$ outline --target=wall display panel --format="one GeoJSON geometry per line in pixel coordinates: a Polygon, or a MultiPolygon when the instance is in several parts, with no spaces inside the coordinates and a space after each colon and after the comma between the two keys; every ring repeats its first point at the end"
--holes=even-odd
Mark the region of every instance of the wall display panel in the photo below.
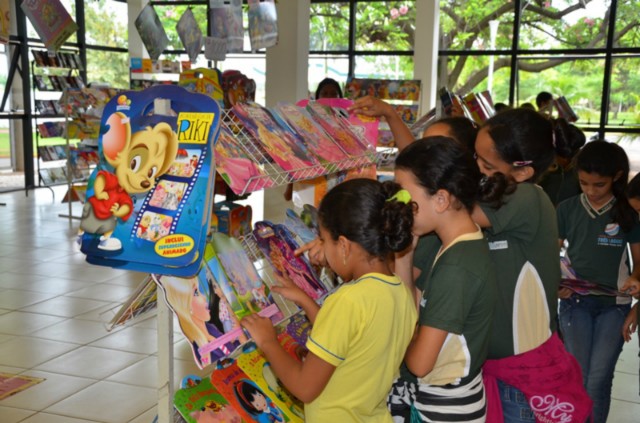
{"type": "Polygon", "coordinates": [[[514,3],[501,0],[475,1],[440,0],[440,50],[462,50],[467,51],[472,50],[476,51],[491,50],[509,50],[512,45],[514,15],[514,3]],[[494,27],[495,34],[492,38],[492,27],[494,27]]]}
{"type": "Polygon", "coordinates": [[[491,56],[440,56],[439,85],[445,86],[455,93],[462,95],[472,92],[491,91],[494,102],[508,103],[511,60],[511,56],[491,56]],[[446,74],[442,74],[446,68],[446,74]]]}
{"type": "Polygon", "coordinates": [[[560,56],[556,57],[529,59],[519,59],[518,64],[517,103],[529,102],[535,105],[535,97],[541,91],[548,91],[555,97],[564,96],[579,118],[577,125],[599,125],[602,93],[602,83],[604,75],[605,64],[604,55],[597,58],[569,58],[560,56]]]}
{"type": "Polygon", "coordinates": [[[542,2],[523,2],[520,30],[519,49],[582,49],[601,48],[605,47],[608,28],[608,13],[611,1],[602,0],[554,0],[542,2]]]}
{"type": "Polygon", "coordinates": [[[356,78],[391,79],[413,79],[413,66],[414,68],[413,56],[404,56],[392,55],[394,56],[378,55],[373,56],[365,55],[355,57],[355,72],[354,74],[356,78]]]}
{"type": "Polygon", "coordinates": [[[348,77],[348,69],[349,65],[348,56],[335,56],[313,55],[309,57],[308,80],[309,94],[314,95],[319,82],[327,77],[338,81],[343,89],[348,77]]]}
{"type": "Polygon", "coordinates": [[[310,45],[309,47],[311,51],[344,51],[348,50],[349,44],[349,17],[350,19],[349,4],[346,2],[337,2],[333,3],[323,3],[311,4],[310,15],[310,26],[309,31],[310,45]]]}
{"type": "Polygon", "coordinates": [[[121,88],[129,87],[129,56],[127,52],[119,52],[87,49],[86,53],[87,67],[87,82],[91,83],[106,84],[112,87],[121,88]]]}
{"type": "Polygon", "coordinates": [[[638,94],[638,87],[640,87],[640,58],[638,57],[614,57],[612,63],[610,93],[607,120],[607,125],[619,126],[633,128],[640,128],[640,97],[638,94]]]}
{"type": "Polygon", "coordinates": [[[126,3],[110,0],[97,2],[85,2],[84,7],[85,9],[86,41],[88,45],[95,45],[122,48],[127,48],[128,44],[128,19],[127,21],[128,8],[126,3]],[[109,21],[109,25],[104,24],[109,21]]]}
{"type": "Polygon", "coordinates": [[[356,12],[355,51],[412,51],[414,46],[415,30],[416,5],[415,1],[369,1],[365,2],[359,1],[356,5],[356,12]]]}

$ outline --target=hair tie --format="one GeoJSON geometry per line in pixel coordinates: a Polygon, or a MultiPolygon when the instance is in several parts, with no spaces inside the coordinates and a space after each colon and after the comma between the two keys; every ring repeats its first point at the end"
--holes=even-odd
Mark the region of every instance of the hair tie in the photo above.
{"type": "Polygon", "coordinates": [[[404,189],[400,189],[402,190],[397,191],[394,195],[386,200],[388,202],[393,201],[397,201],[402,203],[407,204],[412,200],[410,193],[406,190],[404,189]]]}

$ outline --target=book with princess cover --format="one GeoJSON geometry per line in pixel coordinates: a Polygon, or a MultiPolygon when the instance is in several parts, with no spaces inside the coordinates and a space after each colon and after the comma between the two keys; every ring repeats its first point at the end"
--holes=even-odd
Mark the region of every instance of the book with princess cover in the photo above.
{"type": "Polygon", "coordinates": [[[306,150],[306,146],[297,142],[295,135],[279,125],[269,111],[256,103],[241,103],[233,106],[234,113],[240,120],[244,126],[245,130],[251,134],[254,140],[261,144],[261,145],[280,168],[289,173],[295,179],[323,174],[323,169],[318,159],[306,150]]]}
{"type": "Polygon", "coordinates": [[[112,98],[106,106],[102,117],[98,148],[100,161],[89,178],[86,203],[83,209],[81,223],[81,249],[90,263],[144,272],[180,276],[189,276],[197,274],[204,249],[212,206],[212,185],[215,168],[213,149],[219,130],[220,109],[216,101],[202,94],[190,93],[178,86],[156,86],[143,91],[129,91],[112,98]]]}
{"type": "MultiPolygon", "coordinates": [[[[196,364],[201,369],[233,353],[240,345],[248,340],[231,305],[209,267],[209,263],[203,261],[200,272],[196,276],[189,278],[180,278],[172,276],[163,276],[154,278],[164,294],[164,299],[177,318],[181,331],[191,346],[196,364]]],[[[205,252],[205,257],[213,258],[212,246],[208,246],[205,252]]]]}
{"type": "Polygon", "coordinates": [[[272,266],[277,278],[283,278],[291,280],[291,281],[313,299],[317,301],[322,297],[327,294],[328,288],[323,285],[308,262],[302,257],[295,256],[294,252],[298,246],[295,242],[293,234],[283,225],[275,225],[270,222],[264,221],[254,223],[254,233],[258,247],[272,266]]]}
{"type": "Polygon", "coordinates": [[[215,149],[216,153],[215,158],[217,172],[224,180],[234,193],[239,194],[256,191],[273,186],[273,181],[267,174],[245,149],[241,142],[235,138],[233,134],[228,128],[223,126],[221,129],[215,149]]]}
{"type": "Polygon", "coordinates": [[[243,423],[241,416],[218,391],[212,384],[209,377],[200,378],[194,375],[190,375],[183,378],[180,389],[175,392],[173,402],[174,406],[187,423],[225,422],[226,423],[243,423]]]}

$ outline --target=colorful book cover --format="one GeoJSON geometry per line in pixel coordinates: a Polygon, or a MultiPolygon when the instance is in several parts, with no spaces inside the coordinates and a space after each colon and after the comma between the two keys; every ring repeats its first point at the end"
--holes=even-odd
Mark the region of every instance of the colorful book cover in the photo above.
{"type": "Polygon", "coordinates": [[[429,111],[429,112],[422,116],[418,119],[410,127],[410,129],[415,138],[418,139],[422,138],[424,132],[431,123],[435,120],[436,116],[436,109],[434,108],[429,111]]]}
{"type": "Polygon", "coordinates": [[[273,0],[248,0],[248,16],[249,36],[252,50],[256,51],[276,45],[278,40],[278,35],[277,16],[275,4],[273,0]]]}
{"type": "Polygon", "coordinates": [[[221,233],[213,233],[211,242],[216,256],[227,278],[215,280],[220,284],[225,295],[232,294],[228,298],[237,317],[241,318],[249,314],[258,313],[264,317],[269,317],[275,325],[286,317],[278,307],[268,286],[263,282],[239,240],[227,236],[221,233]],[[240,307],[233,305],[234,300],[238,302],[240,307]],[[229,286],[222,286],[226,282],[229,286]]]}
{"type": "Polygon", "coordinates": [[[201,378],[194,375],[189,375],[184,378],[180,389],[175,392],[173,402],[174,406],[187,423],[211,423],[215,422],[228,423],[242,423],[243,421],[240,415],[218,391],[212,384],[209,377],[201,378]]]}
{"type": "Polygon", "coordinates": [[[164,292],[165,301],[176,316],[182,332],[191,345],[195,361],[199,368],[203,368],[234,352],[247,338],[241,328],[240,324],[224,294],[216,283],[213,274],[204,262],[197,276],[189,278],[181,278],[169,276],[163,276],[156,279],[158,284],[164,292]]]}
{"type": "Polygon", "coordinates": [[[606,287],[578,278],[568,259],[564,257],[560,258],[561,274],[562,277],[560,285],[561,288],[567,288],[580,295],[616,296],[629,296],[629,294],[610,288],[606,287]]]}
{"type": "Polygon", "coordinates": [[[286,422],[285,415],[279,407],[275,404],[273,399],[275,395],[269,392],[264,391],[244,372],[240,369],[235,360],[223,360],[218,364],[218,368],[211,373],[211,382],[227,401],[228,401],[247,423],[255,422],[259,423],[268,422],[286,422]]]}
{"type": "Polygon", "coordinates": [[[206,36],[204,39],[204,55],[207,60],[218,61],[223,61],[226,59],[227,41],[225,38],[212,37],[206,36]]]}
{"type": "Polygon", "coordinates": [[[353,78],[346,83],[345,91],[347,98],[354,99],[368,95],[386,100],[397,100],[418,101],[420,97],[421,80],[402,80],[380,79],[353,78]]]}
{"type": "Polygon", "coordinates": [[[284,420],[294,423],[304,423],[304,404],[296,398],[282,385],[273,372],[270,364],[266,359],[262,352],[255,348],[255,344],[248,344],[254,347],[246,349],[236,360],[238,367],[257,385],[259,389],[270,397],[278,408],[283,411],[285,416],[284,420]]]}
{"type": "Polygon", "coordinates": [[[223,100],[224,97],[221,82],[221,75],[219,69],[198,68],[185,70],[180,73],[178,85],[185,88],[189,91],[204,94],[209,96],[215,100],[223,100]]]}
{"type": "Polygon", "coordinates": [[[234,193],[239,195],[267,188],[273,185],[273,180],[263,171],[258,161],[253,159],[227,127],[222,127],[215,148],[216,153],[215,157],[216,167],[217,171],[234,193]]]}
{"type": "Polygon", "coordinates": [[[152,60],[157,60],[170,42],[158,16],[154,8],[151,4],[147,4],[142,10],[135,21],[135,26],[149,55],[152,60]]]}
{"type": "Polygon", "coordinates": [[[156,308],[157,302],[157,285],[151,276],[147,276],[143,282],[139,284],[139,285],[130,297],[119,309],[109,323],[108,330],[111,331],[117,326],[122,325],[128,321],[148,311],[156,308]]]}
{"type": "Polygon", "coordinates": [[[285,129],[278,125],[268,110],[255,103],[241,103],[233,106],[234,114],[242,121],[245,130],[249,132],[254,139],[262,145],[269,155],[283,170],[288,172],[293,178],[298,179],[306,177],[316,176],[324,172],[324,169],[313,155],[308,154],[301,145],[297,143],[295,137],[285,129]]]}
{"type": "Polygon", "coordinates": [[[297,213],[289,207],[286,211],[286,215],[284,224],[289,228],[292,233],[299,237],[302,243],[306,244],[318,238],[318,233],[313,229],[305,224],[297,213]]]}
{"type": "Polygon", "coordinates": [[[222,73],[222,86],[224,93],[224,98],[225,108],[232,108],[235,104],[255,101],[256,84],[254,80],[248,77],[239,71],[235,70],[227,70],[222,73]]]}
{"type": "Polygon", "coordinates": [[[280,118],[284,120],[289,127],[304,141],[313,154],[323,161],[331,163],[339,162],[348,158],[347,154],[326,134],[320,125],[316,123],[308,112],[304,108],[288,103],[278,103],[274,110],[280,118]]]}
{"type": "Polygon", "coordinates": [[[310,265],[303,258],[295,256],[294,252],[297,247],[293,240],[293,235],[282,225],[274,225],[269,222],[261,221],[254,224],[254,234],[258,246],[267,260],[270,262],[278,278],[288,278],[314,300],[318,300],[326,294],[327,290],[318,279],[310,265]]]}
{"type": "Polygon", "coordinates": [[[285,327],[285,332],[298,344],[302,346],[306,345],[307,340],[312,326],[310,322],[307,317],[303,314],[297,314],[290,319],[285,327]]]}
{"type": "Polygon", "coordinates": [[[212,22],[210,33],[211,37],[226,39],[226,53],[242,53],[244,41],[244,34],[242,10],[242,0],[210,0],[210,22],[212,22]]]}
{"type": "Polygon", "coordinates": [[[312,117],[339,146],[347,153],[352,156],[361,156],[371,152],[371,145],[366,141],[361,141],[361,137],[365,138],[363,133],[360,137],[354,133],[352,125],[347,121],[348,115],[339,115],[337,110],[331,107],[316,101],[308,103],[306,107],[312,117]]]}
{"type": "Polygon", "coordinates": [[[98,142],[100,161],[90,177],[80,228],[83,232],[81,249],[91,263],[145,272],[188,277],[198,272],[200,259],[204,250],[212,207],[212,185],[215,169],[212,151],[219,128],[220,110],[217,102],[204,95],[191,93],[177,86],[156,86],[143,91],[130,91],[113,98],[105,107],[101,125],[102,130],[98,142]]]}
{"type": "Polygon", "coordinates": [[[190,7],[183,14],[177,23],[176,30],[191,62],[195,62],[203,46],[203,35],[190,7]]]}
{"type": "Polygon", "coordinates": [[[77,31],[78,27],[69,14],[62,3],[58,0],[24,0],[21,5],[22,10],[29,19],[48,51],[57,51],[61,46],[73,33],[77,31]]]}

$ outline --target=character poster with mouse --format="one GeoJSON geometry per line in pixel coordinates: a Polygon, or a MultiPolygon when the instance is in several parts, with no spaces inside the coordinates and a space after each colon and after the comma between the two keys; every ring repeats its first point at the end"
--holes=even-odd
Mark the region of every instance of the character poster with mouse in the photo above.
{"type": "Polygon", "coordinates": [[[140,91],[125,92],[115,97],[104,108],[98,145],[100,161],[89,179],[86,202],[83,208],[79,236],[82,251],[90,263],[130,270],[176,276],[191,276],[197,273],[204,250],[213,201],[212,187],[215,173],[213,149],[219,130],[220,109],[218,103],[208,96],[189,92],[180,87],[163,85],[140,91]]]}

